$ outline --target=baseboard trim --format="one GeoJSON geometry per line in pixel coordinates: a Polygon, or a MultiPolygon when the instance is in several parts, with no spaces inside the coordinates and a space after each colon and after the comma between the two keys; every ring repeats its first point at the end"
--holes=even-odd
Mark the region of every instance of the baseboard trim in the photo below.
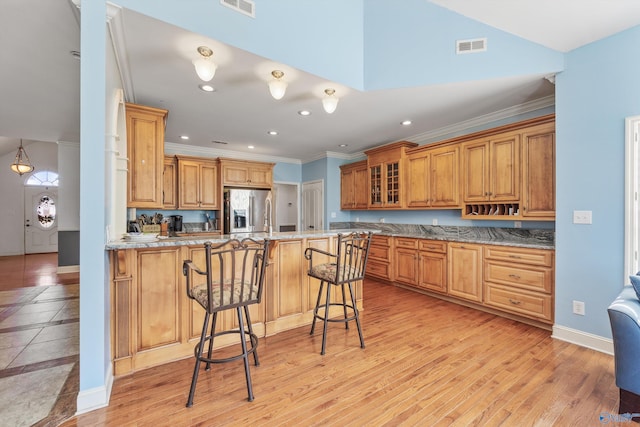
{"type": "Polygon", "coordinates": [[[105,377],[105,385],[87,390],[81,391],[78,393],[77,402],[77,408],[76,415],[78,415],[98,409],[108,406],[112,389],[114,378],[112,364],[109,362],[109,367],[105,377]]]}
{"type": "Polygon", "coordinates": [[[58,266],[57,269],[57,274],[74,273],[79,272],[80,270],[80,266],[78,265],[70,265],[68,266],[58,266]]]}
{"type": "Polygon", "coordinates": [[[606,354],[613,355],[614,353],[613,341],[610,339],[562,326],[554,325],[552,331],[552,338],[572,343],[577,345],[595,350],[606,354]]]}

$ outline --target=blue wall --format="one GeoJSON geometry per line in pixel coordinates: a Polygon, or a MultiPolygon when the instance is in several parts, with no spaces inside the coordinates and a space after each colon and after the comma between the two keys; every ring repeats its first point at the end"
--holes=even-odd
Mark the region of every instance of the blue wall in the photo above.
{"type": "Polygon", "coordinates": [[[638,93],[638,73],[640,61],[637,51],[640,40],[640,26],[573,51],[566,55],[566,69],[556,78],[557,184],[556,261],[556,324],[601,336],[611,337],[606,308],[623,286],[624,258],[624,118],[640,114],[640,97],[638,93]],[[572,210],[593,210],[593,225],[577,225],[572,223],[572,210]],[[572,300],[585,301],[586,316],[572,314],[572,300]]]}

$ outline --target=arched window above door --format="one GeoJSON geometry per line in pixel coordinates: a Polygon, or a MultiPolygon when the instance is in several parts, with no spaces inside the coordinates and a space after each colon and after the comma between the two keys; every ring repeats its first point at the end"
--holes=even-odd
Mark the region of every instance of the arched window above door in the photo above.
{"type": "Polygon", "coordinates": [[[25,185],[44,186],[58,186],[59,181],[58,178],[58,174],[52,171],[39,171],[30,176],[25,185]]]}

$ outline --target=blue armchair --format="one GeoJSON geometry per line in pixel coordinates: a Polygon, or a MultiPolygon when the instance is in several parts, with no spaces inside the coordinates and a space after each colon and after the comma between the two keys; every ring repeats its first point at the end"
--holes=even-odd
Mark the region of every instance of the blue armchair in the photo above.
{"type": "Polygon", "coordinates": [[[608,309],[612,332],[614,348],[615,372],[616,385],[620,388],[620,396],[619,413],[640,413],[640,301],[633,287],[627,284],[616,299],[612,302],[608,309]]]}

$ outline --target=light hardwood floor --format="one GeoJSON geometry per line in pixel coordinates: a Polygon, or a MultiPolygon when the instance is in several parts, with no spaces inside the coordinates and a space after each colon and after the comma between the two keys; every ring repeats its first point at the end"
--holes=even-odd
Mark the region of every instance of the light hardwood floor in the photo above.
{"type": "Polygon", "coordinates": [[[201,371],[193,408],[185,408],[193,366],[192,358],[141,371],[115,380],[109,406],[68,420],[63,426],[161,426],[283,425],[378,426],[382,425],[529,426],[595,426],[603,424],[599,417],[617,413],[618,391],[615,385],[613,356],[552,339],[548,331],[370,280],[365,282],[363,321],[366,349],[360,349],[355,324],[348,332],[339,324],[330,325],[326,356],[320,356],[321,334],[310,337],[308,328],[299,328],[260,340],[259,351],[261,366],[252,368],[255,402],[248,403],[242,362],[214,365],[211,371],[201,371]]]}

